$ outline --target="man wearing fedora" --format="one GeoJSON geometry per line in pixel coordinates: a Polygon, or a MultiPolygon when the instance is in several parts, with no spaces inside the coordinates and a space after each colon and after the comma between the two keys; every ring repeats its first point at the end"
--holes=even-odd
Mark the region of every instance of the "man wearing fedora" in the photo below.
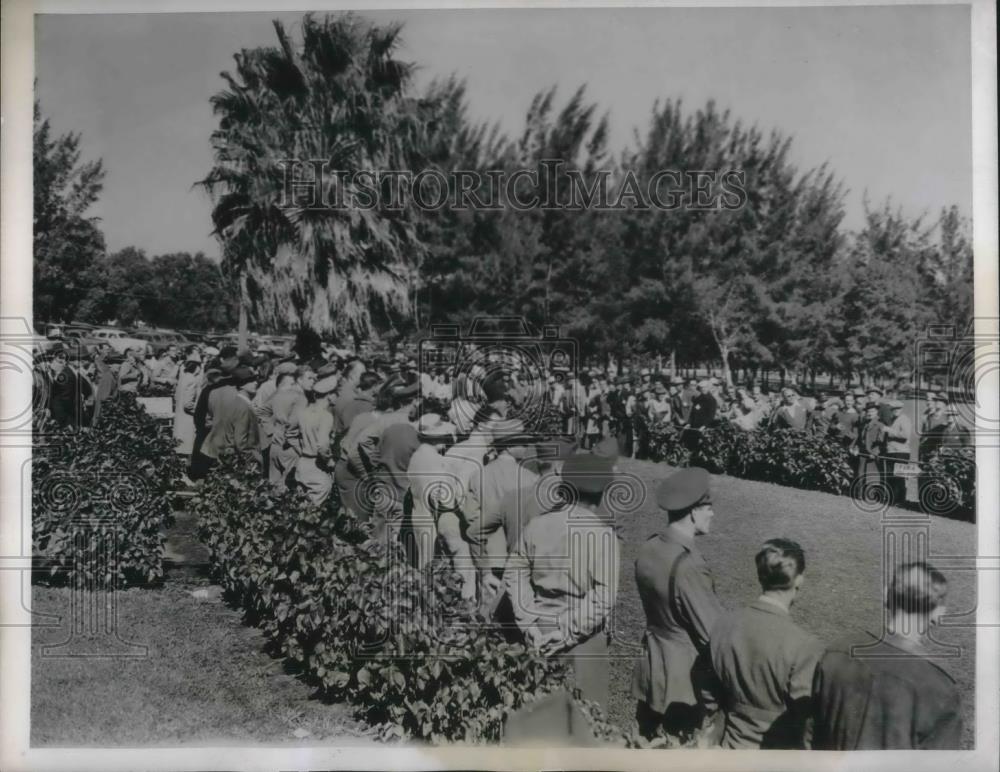
{"type": "Polygon", "coordinates": [[[322,505],[328,498],[333,486],[330,460],[334,426],[334,418],[329,409],[338,380],[335,374],[317,380],[313,386],[308,403],[298,409],[297,419],[299,435],[299,452],[295,468],[295,481],[307,491],[314,504],[322,505]]]}
{"type": "Polygon", "coordinates": [[[201,476],[218,463],[219,456],[226,450],[259,452],[259,432],[257,420],[251,402],[257,386],[256,375],[253,370],[239,365],[231,374],[231,380],[227,385],[214,389],[209,396],[208,409],[212,419],[212,426],[192,464],[199,468],[201,476]]]}
{"type": "Polygon", "coordinates": [[[667,517],[667,527],[640,546],[635,564],[636,583],[646,618],[643,652],[637,662],[631,694],[638,700],[636,715],[640,732],[649,739],[662,730],[673,737],[691,737],[699,734],[710,725],[717,708],[716,686],[709,653],[710,632],[722,612],[708,565],[695,545],[695,537],[709,533],[714,513],[711,502],[708,471],[693,466],[680,471],[663,481],[657,490],[656,501],[667,517]]]}
{"type": "Polygon", "coordinates": [[[864,414],[858,424],[857,455],[857,478],[861,483],[860,496],[866,500],[871,499],[873,494],[881,488],[886,436],[886,428],[879,419],[879,405],[875,402],[869,402],[865,405],[864,414]]]}
{"type": "Polygon", "coordinates": [[[608,628],[617,595],[620,547],[613,519],[600,506],[605,489],[614,482],[613,462],[608,457],[581,453],[568,458],[562,469],[562,479],[569,490],[524,527],[504,571],[504,584],[511,602],[514,618],[528,645],[543,655],[559,657],[571,668],[576,687],[585,699],[593,700],[606,710],[609,702],[610,672],[608,657],[608,628]]]}
{"type": "Polygon", "coordinates": [[[912,425],[910,418],[904,413],[904,403],[897,399],[891,399],[886,402],[892,417],[890,422],[886,427],[886,435],[885,468],[886,480],[891,497],[891,503],[898,506],[904,504],[906,500],[906,478],[895,473],[895,465],[899,463],[908,463],[911,459],[912,425]]]}

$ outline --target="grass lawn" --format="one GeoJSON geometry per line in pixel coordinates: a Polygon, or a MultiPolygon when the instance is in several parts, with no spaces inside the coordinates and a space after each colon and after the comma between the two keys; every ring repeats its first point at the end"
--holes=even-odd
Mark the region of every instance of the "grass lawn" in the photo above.
{"type": "MultiPolygon", "coordinates": [[[[164,589],[132,589],[118,594],[119,635],[125,640],[148,645],[147,656],[135,659],[55,658],[41,656],[41,647],[67,639],[67,622],[60,628],[37,628],[33,631],[31,740],[33,745],[159,745],[227,743],[369,743],[371,734],[351,719],[349,709],[311,699],[312,690],[265,653],[261,632],[242,623],[241,615],[217,598],[199,599],[189,593],[208,586],[205,578],[172,572],[164,589]]],[[[865,628],[880,631],[882,593],[882,528],[880,516],[859,511],[849,498],[718,476],[713,479],[716,516],[712,531],[698,542],[715,574],[718,594],[727,608],[737,608],[759,594],[752,557],[764,539],[781,535],[801,542],[807,553],[806,583],[792,614],[801,625],[827,643],[865,628]]],[[[636,705],[630,694],[633,660],[644,629],[644,617],[635,586],[633,564],[638,544],[667,525],[650,498],[622,523],[623,559],[612,667],[612,721],[628,727],[636,705]]],[[[939,640],[961,646],[961,656],[941,663],[956,679],[964,697],[965,745],[972,747],[974,723],[974,630],[954,628],[939,632],[939,640]]],[[[975,525],[936,517],[930,519],[930,555],[975,555],[975,525]]],[[[975,609],[974,572],[951,572],[949,606],[954,614],[975,609]]],[[[67,617],[71,607],[69,590],[35,587],[34,610],[67,617]]],[[[640,476],[649,491],[672,470],[667,465],[622,459],[622,470],[640,476]]]]}
{"type": "MultiPolygon", "coordinates": [[[[882,516],[859,511],[849,498],[721,476],[713,478],[714,530],[697,541],[715,575],[717,593],[726,608],[734,609],[753,600],[760,593],[752,557],[766,538],[783,536],[801,543],[807,555],[806,582],[791,615],[801,626],[828,643],[866,628],[877,634],[882,625],[882,516]]],[[[635,584],[634,561],[639,543],[666,527],[666,519],[647,494],[647,502],[620,525],[623,540],[621,577],[616,622],[619,641],[611,649],[619,658],[612,662],[612,720],[624,726],[633,718],[635,703],[630,693],[632,670],[630,648],[639,645],[645,621],[635,584]]],[[[953,628],[937,632],[939,641],[961,646],[961,657],[939,662],[956,679],[962,698],[965,724],[964,745],[974,745],[975,638],[973,629],[953,628]]],[[[933,516],[930,520],[930,556],[976,554],[976,525],[933,516]]],[[[974,572],[949,572],[949,608],[952,613],[970,612],[976,605],[974,572]]],[[[627,459],[620,462],[621,470],[640,477],[650,492],[671,469],[665,465],[627,459]]]]}
{"type": "Polygon", "coordinates": [[[311,688],[284,671],[281,661],[264,654],[264,639],[259,630],[243,625],[240,613],[227,607],[219,598],[197,599],[189,591],[208,588],[205,579],[170,580],[163,589],[131,589],[118,594],[118,629],[122,640],[147,645],[147,656],[135,658],[56,658],[41,656],[43,645],[61,643],[68,638],[70,590],[34,587],[33,609],[63,616],[63,627],[33,629],[31,736],[32,746],[122,746],[216,744],[314,744],[320,742],[342,745],[369,742],[364,728],[352,720],[347,708],[311,699],[311,688]]]}

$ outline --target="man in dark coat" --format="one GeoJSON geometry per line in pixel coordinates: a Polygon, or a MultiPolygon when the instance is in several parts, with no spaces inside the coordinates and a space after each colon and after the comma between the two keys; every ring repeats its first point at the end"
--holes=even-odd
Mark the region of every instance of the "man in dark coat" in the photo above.
{"type": "Polygon", "coordinates": [[[68,366],[68,355],[65,349],[57,348],[51,353],[50,369],[48,381],[48,397],[47,406],[50,422],[59,427],[78,427],[83,419],[84,401],[92,397],[92,389],[88,381],[68,366]]]}
{"type": "Polygon", "coordinates": [[[817,666],[813,683],[813,704],[814,722],[812,748],[819,750],[890,750],[959,749],[962,731],[961,702],[954,678],[931,660],[936,646],[929,632],[944,613],[947,583],[943,575],[926,562],[900,564],[894,572],[887,597],[888,632],[880,638],[868,632],[861,641],[842,641],[830,647],[817,666]]]}
{"type": "Polygon", "coordinates": [[[637,663],[633,679],[632,695],[638,700],[636,715],[640,732],[650,739],[661,730],[674,737],[695,734],[709,725],[717,709],[716,686],[709,654],[709,634],[722,612],[708,565],[694,543],[695,537],[709,532],[714,512],[711,505],[708,471],[697,467],[680,470],[662,482],[657,491],[657,505],[666,512],[669,524],[662,533],[653,536],[640,546],[635,564],[636,582],[646,618],[643,652],[637,663]]]}
{"type": "Polygon", "coordinates": [[[198,461],[191,460],[203,477],[208,470],[217,465],[220,454],[225,450],[248,451],[259,451],[259,429],[258,420],[252,405],[252,399],[257,387],[256,374],[250,368],[238,366],[231,374],[228,384],[212,390],[209,398],[208,411],[212,417],[212,425],[200,449],[198,461]]]}
{"type": "Polygon", "coordinates": [[[718,410],[718,403],[712,393],[712,384],[708,379],[698,383],[697,392],[692,401],[688,421],[689,428],[696,429],[710,426],[714,423],[718,410]]]}
{"type": "Polygon", "coordinates": [[[681,428],[689,418],[690,406],[690,402],[685,403],[681,390],[681,380],[670,376],[668,385],[669,391],[669,398],[671,409],[671,420],[675,427],[681,428]]]}

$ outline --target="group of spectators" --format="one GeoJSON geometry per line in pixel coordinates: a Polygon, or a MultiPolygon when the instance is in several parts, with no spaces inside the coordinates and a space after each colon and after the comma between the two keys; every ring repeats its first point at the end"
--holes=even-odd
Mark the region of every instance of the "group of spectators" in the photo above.
{"type": "Polygon", "coordinates": [[[906,479],[894,465],[928,461],[941,446],[969,446],[970,433],[958,419],[958,411],[943,390],[926,393],[926,407],[916,428],[894,390],[888,394],[878,385],[807,396],[799,386],[788,385],[771,392],[757,382],[731,388],[716,377],[682,379],[643,368],[637,374],[612,377],[604,370],[592,369],[576,377],[568,377],[565,385],[549,376],[549,399],[564,417],[566,431],[577,436],[583,447],[592,447],[606,437],[614,437],[625,455],[640,459],[649,457],[651,436],[666,427],[679,431],[689,450],[697,449],[702,430],[725,422],[744,432],[767,427],[804,432],[831,439],[844,447],[853,459],[861,496],[881,496],[898,505],[906,500],[906,479]]]}
{"type": "MultiPolygon", "coordinates": [[[[860,414],[854,393],[807,404],[789,387],[776,398],[755,386],[735,392],[735,411],[716,379],[690,383],[638,373],[638,385],[593,374],[531,373],[516,363],[488,362],[459,371],[442,368],[421,372],[414,360],[286,356],[193,346],[168,349],[159,360],[131,353],[118,362],[106,351],[98,351],[83,370],[92,387],[86,396],[64,350],[53,351],[46,373],[49,419],[71,423],[75,407],[59,408],[63,396],[96,404],[148,381],[172,386],[176,451],[187,457],[191,486],[211,474],[227,450],[257,458],[261,474],[278,491],[295,486],[323,507],[336,487],[340,507],[369,525],[372,538],[401,544],[400,554],[416,568],[426,568],[436,554],[450,563],[461,579],[462,595],[508,638],[568,664],[581,695],[607,707],[610,692],[609,639],[618,592],[621,543],[613,489],[624,482],[617,468],[624,450],[636,450],[634,428],[668,422],[695,432],[727,417],[749,429],[763,421],[796,430],[826,433],[855,448],[859,457],[894,457],[911,438],[899,403],[870,388],[860,414]],[[562,422],[553,432],[540,434],[522,419],[539,411],[562,422]]],[[[664,480],[655,493],[664,528],[639,547],[635,578],[647,625],[632,687],[639,729],[649,737],[661,731],[727,747],[813,747],[826,749],[956,747],[961,726],[955,682],[926,658],[933,644],[928,631],[944,609],[944,577],[926,564],[909,564],[896,569],[886,611],[893,625],[883,638],[864,643],[879,656],[858,659],[844,643],[825,648],[790,621],[789,610],[802,584],[806,561],[801,547],[785,539],[768,539],[756,558],[762,596],[746,609],[726,613],[716,596],[710,569],[693,542],[714,519],[707,471],[691,467],[664,480]]]]}

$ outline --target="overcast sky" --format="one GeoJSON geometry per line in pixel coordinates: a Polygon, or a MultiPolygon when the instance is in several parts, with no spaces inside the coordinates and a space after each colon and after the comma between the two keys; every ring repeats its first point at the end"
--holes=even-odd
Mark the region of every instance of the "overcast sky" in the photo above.
{"type": "MultiPolygon", "coordinates": [[[[827,161],[848,186],[847,226],[861,224],[864,193],[877,204],[889,196],[908,214],[930,213],[953,203],[971,216],[971,124],[969,10],[960,6],[899,6],[895,7],[737,9],[712,8],[544,10],[385,11],[363,14],[376,22],[399,21],[404,24],[402,58],[420,65],[417,84],[454,73],[467,79],[473,118],[499,121],[512,135],[518,133],[534,93],[556,83],[564,100],[581,84],[587,84],[589,97],[611,112],[613,148],[630,143],[636,127],[644,134],[654,100],[680,96],[691,110],[712,99],[744,121],[793,135],[793,159],[804,169],[827,161]]],[[[215,125],[208,99],[225,85],[218,73],[233,67],[232,54],[242,48],[275,43],[270,13],[37,16],[36,61],[40,106],[57,131],[82,132],[84,158],[103,158],[107,174],[104,193],[93,213],[101,217],[109,251],[134,244],[152,254],[200,250],[217,257],[207,194],[191,186],[211,168],[209,137],[215,125]]],[[[279,15],[292,29],[301,14],[279,15]]]]}

